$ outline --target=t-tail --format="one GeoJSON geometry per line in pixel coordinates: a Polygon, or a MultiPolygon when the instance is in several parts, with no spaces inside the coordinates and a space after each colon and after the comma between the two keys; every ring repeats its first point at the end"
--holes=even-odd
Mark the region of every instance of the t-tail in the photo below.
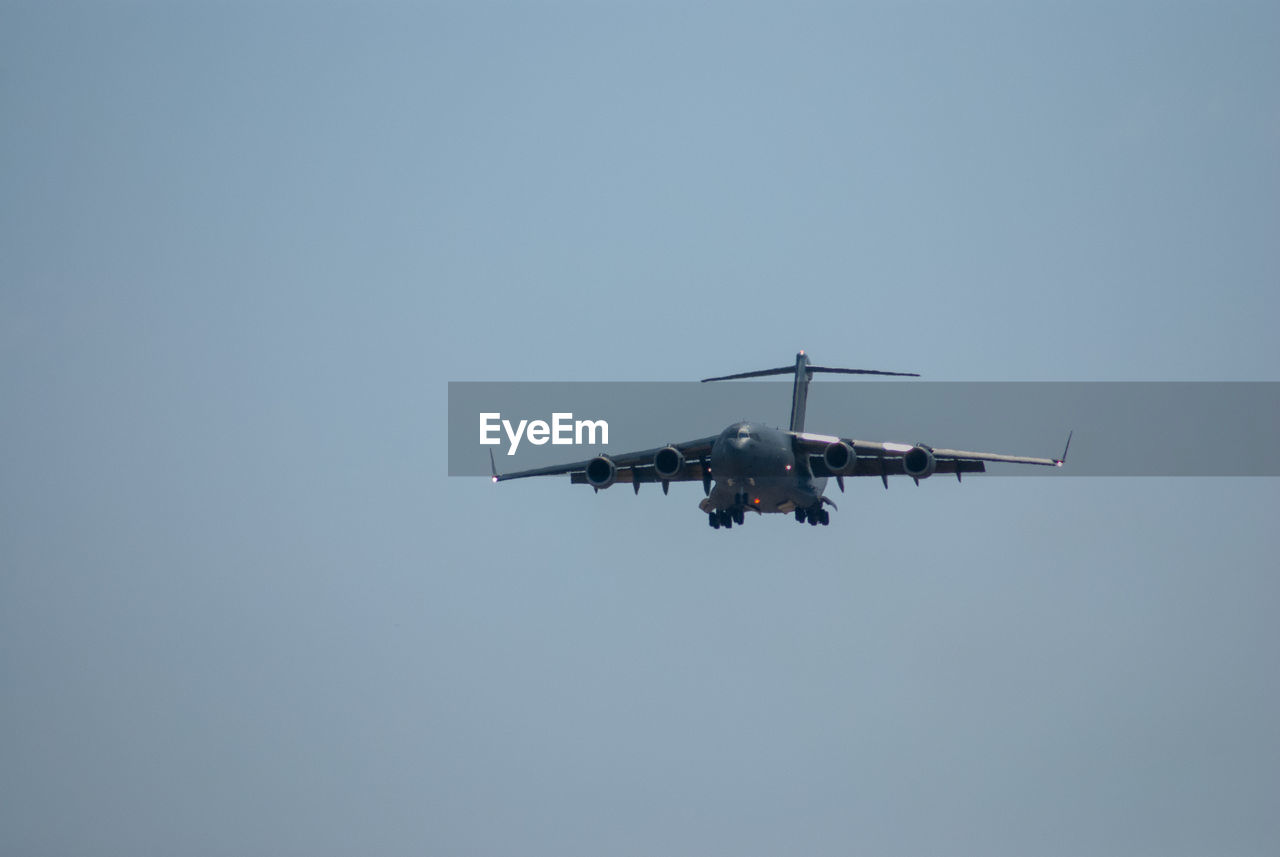
{"type": "Polygon", "coordinates": [[[908,377],[919,377],[918,373],[908,373],[871,370],[812,366],[805,351],[800,351],[796,356],[794,367],[788,366],[703,379],[704,382],[750,378],[794,373],[793,400],[789,427],[791,431],[802,432],[804,428],[808,386],[815,372],[842,374],[901,376],[908,377]]]}

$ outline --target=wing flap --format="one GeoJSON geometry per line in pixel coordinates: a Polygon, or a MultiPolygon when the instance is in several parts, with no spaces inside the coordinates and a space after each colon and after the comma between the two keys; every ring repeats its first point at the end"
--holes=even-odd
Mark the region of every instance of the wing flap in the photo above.
{"type": "Polygon", "coordinates": [[[935,458],[948,458],[983,461],[1040,465],[1045,466],[1061,466],[1062,461],[1057,459],[1017,456],[1002,454],[964,451],[936,448],[932,450],[935,458]]]}
{"type": "MultiPolygon", "coordinates": [[[[618,469],[616,482],[661,482],[653,472],[654,456],[665,447],[656,447],[651,449],[617,455],[607,455],[618,469]]],[[[694,440],[670,445],[681,452],[685,459],[685,463],[680,474],[674,479],[667,481],[702,481],[701,460],[709,455],[716,436],[694,440]]],[[[495,482],[537,476],[570,474],[572,484],[586,484],[585,471],[590,459],[583,461],[494,475],[495,482]]]]}
{"type": "MultiPolygon", "coordinates": [[[[686,461],[680,473],[676,477],[664,480],[658,477],[652,465],[637,465],[623,469],[619,469],[616,478],[616,483],[657,483],[662,481],[673,482],[702,482],[703,475],[702,464],[700,460],[686,461]]],[[[571,484],[588,484],[586,479],[585,470],[570,472],[571,484]]]]}
{"type": "MultiPolygon", "coordinates": [[[[885,442],[875,442],[817,434],[792,432],[794,446],[798,451],[810,455],[814,475],[830,475],[821,460],[821,455],[830,443],[844,442],[853,448],[858,458],[858,469],[850,475],[888,475],[903,474],[902,459],[916,444],[885,442]],[[888,470],[881,471],[880,460],[888,470]]],[[[1064,459],[1059,459],[926,447],[931,451],[937,464],[935,472],[950,473],[985,472],[985,467],[971,466],[988,462],[993,462],[1061,467],[1064,459]]]]}
{"type": "MultiPolygon", "coordinates": [[[[848,477],[876,477],[905,475],[902,456],[860,456],[857,459],[856,469],[851,473],[842,474],[848,477]]],[[[986,471],[985,462],[978,460],[949,459],[937,458],[935,452],[936,464],[934,473],[982,473],[986,471]]],[[[830,471],[821,455],[810,455],[809,460],[811,471],[815,477],[833,477],[837,474],[830,471]]]]}

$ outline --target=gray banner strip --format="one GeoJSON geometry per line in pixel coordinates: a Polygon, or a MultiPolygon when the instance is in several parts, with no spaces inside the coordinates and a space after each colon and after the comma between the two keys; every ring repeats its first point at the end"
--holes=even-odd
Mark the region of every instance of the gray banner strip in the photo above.
{"type": "MultiPolygon", "coordinates": [[[[1093,476],[1279,476],[1280,382],[913,382],[816,380],[810,385],[806,431],[862,440],[926,444],[930,446],[1028,456],[1059,457],[1069,429],[1075,432],[1066,466],[1060,469],[1010,465],[988,465],[990,474],[1093,476]]],[[[449,382],[448,473],[452,476],[488,475],[491,449],[502,472],[584,460],[602,451],[618,454],[718,434],[727,424],[745,419],[786,427],[790,411],[791,384],[776,382],[729,382],[706,384],[683,382],[449,382]],[[481,444],[481,414],[501,415],[487,418],[495,444],[481,444]],[[608,427],[607,442],[586,423],[575,431],[576,422],[604,420],[608,427]],[[527,431],[536,420],[548,423],[546,433],[534,431],[532,443],[527,431]],[[512,456],[511,434],[520,436],[512,456]]]]}

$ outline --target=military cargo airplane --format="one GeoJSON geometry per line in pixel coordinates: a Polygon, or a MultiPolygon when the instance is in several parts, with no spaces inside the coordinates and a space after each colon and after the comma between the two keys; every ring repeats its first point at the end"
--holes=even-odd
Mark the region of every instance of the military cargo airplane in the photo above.
{"type": "Polygon", "coordinates": [[[630,482],[636,493],[643,482],[660,483],[665,495],[671,482],[701,481],[706,496],[699,504],[712,529],[744,524],[746,512],[792,514],[797,522],[826,526],[831,521],[826,507],[837,507],[824,493],[828,478],[834,477],[843,493],[845,477],[879,477],[887,490],[889,476],[905,475],[918,482],[936,473],[954,473],[958,481],[964,473],[985,473],[985,461],[1060,467],[1064,464],[1071,437],[1070,433],[1061,458],[1040,458],[936,448],[920,444],[873,442],[806,432],[804,426],[808,386],[814,373],[919,377],[912,373],[811,366],[805,351],[800,351],[794,365],[703,379],[708,382],[794,373],[793,398],[789,429],[783,430],[755,422],[735,422],[714,436],[621,455],[600,454],[590,460],[499,474],[490,451],[493,482],[536,476],[569,474],[572,484],[588,484],[598,491],[619,482],[630,482]]]}

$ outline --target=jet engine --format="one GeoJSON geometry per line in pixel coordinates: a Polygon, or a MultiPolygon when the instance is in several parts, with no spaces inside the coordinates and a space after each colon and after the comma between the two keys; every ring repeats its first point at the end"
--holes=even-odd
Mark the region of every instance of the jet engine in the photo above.
{"type": "Polygon", "coordinates": [[[617,480],[617,467],[609,457],[601,455],[590,460],[587,464],[585,470],[586,481],[594,488],[601,489],[609,487],[617,480]]]}
{"type": "Polygon", "coordinates": [[[903,456],[903,464],[906,474],[918,480],[930,477],[936,470],[936,461],[931,449],[921,445],[916,445],[903,456]]]}
{"type": "Polygon", "coordinates": [[[684,467],[684,456],[678,449],[668,446],[658,451],[655,455],[653,461],[654,472],[659,479],[666,480],[676,479],[682,472],[684,467]]]}
{"type": "Polygon", "coordinates": [[[834,475],[849,475],[855,471],[857,464],[857,458],[855,450],[848,444],[842,441],[838,441],[828,445],[823,452],[823,461],[829,471],[834,475]]]}

